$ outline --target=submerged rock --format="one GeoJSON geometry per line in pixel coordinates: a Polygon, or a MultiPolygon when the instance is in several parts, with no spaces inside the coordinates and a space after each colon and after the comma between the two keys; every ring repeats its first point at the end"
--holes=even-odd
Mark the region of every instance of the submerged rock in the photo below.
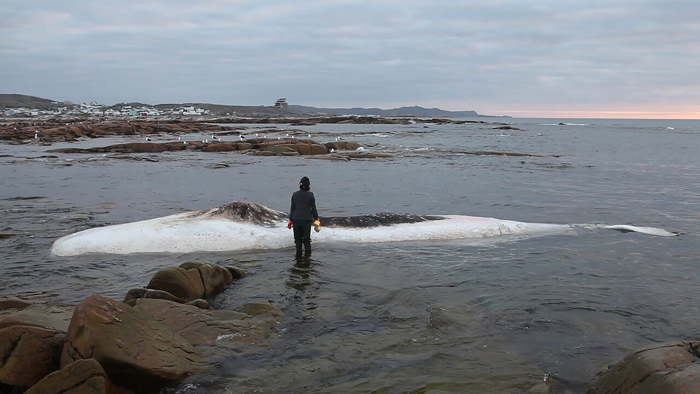
{"type": "Polygon", "coordinates": [[[247,275],[245,271],[237,267],[226,266],[225,268],[231,273],[232,277],[233,280],[237,280],[246,277],[247,275]]]}
{"type": "Polygon", "coordinates": [[[159,299],[163,299],[179,303],[186,303],[189,301],[183,298],[177,297],[170,293],[166,291],[151,289],[139,288],[129,290],[123,301],[123,302],[133,306],[130,302],[137,299],[146,298],[159,299]]]}
{"type": "Polygon", "coordinates": [[[198,299],[185,303],[187,305],[194,306],[201,309],[209,310],[213,310],[213,308],[209,302],[203,299],[198,299]]]}
{"type": "Polygon", "coordinates": [[[588,394],[691,394],[700,393],[700,342],[680,341],[655,344],[638,349],[626,355],[621,361],[609,366],[599,374],[598,378],[588,391],[588,394]]]}
{"type": "Polygon", "coordinates": [[[8,297],[0,299],[0,310],[13,309],[23,309],[33,304],[31,301],[23,300],[19,298],[15,297],[8,297]]]}
{"type": "Polygon", "coordinates": [[[500,130],[507,130],[522,131],[522,129],[515,127],[511,125],[503,125],[499,126],[493,127],[493,129],[500,130]]]}
{"type": "Polygon", "coordinates": [[[342,150],[355,150],[361,147],[361,145],[357,143],[353,142],[343,141],[335,141],[333,142],[329,142],[324,144],[327,149],[342,150]]]}
{"type": "Polygon", "coordinates": [[[279,309],[272,307],[274,311],[267,309],[266,313],[275,315],[278,321],[273,321],[266,319],[257,318],[249,314],[238,311],[212,310],[206,310],[189,305],[178,304],[170,301],[153,299],[141,299],[136,301],[135,309],[142,311],[152,316],[157,320],[182,336],[191,344],[195,346],[222,338],[231,338],[240,343],[262,343],[269,335],[270,331],[269,324],[273,324],[284,319],[284,314],[279,309]]]}
{"type": "Polygon", "coordinates": [[[255,302],[251,302],[240,306],[242,307],[237,308],[237,311],[248,315],[254,316],[270,324],[274,324],[285,319],[284,313],[279,309],[271,305],[266,303],[255,302]]]}

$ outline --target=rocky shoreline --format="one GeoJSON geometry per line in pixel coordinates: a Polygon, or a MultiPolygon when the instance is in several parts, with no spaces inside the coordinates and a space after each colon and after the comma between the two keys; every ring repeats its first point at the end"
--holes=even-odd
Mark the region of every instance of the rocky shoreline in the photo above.
{"type": "MultiPolygon", "coordinates": [[[[64,148],[48,150],[49,153],[89,153],[116,154],[155,153],[178,151],[213,152],[231,152],[259,156],[293,156],[304,155],[335,160],[391,158],[394,154],[369,151],[359,143],[337,139],[330,142],[320,142],[314,139],[305,130],[293,129],[280,130],[272,128],[266,133],[250,130],[250,124],[281,124],[293,126],[325,124],[453,124],[476,123],[483,124],[499,130],[521,130],[506,123],[469,120],[391,118],[361,116],[351,117],[336,117],[290,118],[227,118],[199,117],[195,119],[163,118],[149,119],[119,118],[77,119],[73,118],[23,119],[19,120],[7,119],[0,123],[0,140],[12,145],[24,145],[28,144],[48,146],[61,142],[76,142],[81,140],[120,136],[134,137],[141,141],[89,148],[64,148]],[[154,141],[170,135],[170,140],[163,142],[154,141]],[[203,138],[193,140],[191,134],[198,134],[203,138]]],[[[484,156],[488,155],[511,156],[542,156],[528,153],[489,151],[447,151],[452,153],[484,156]]],[[[333,134],[320,132],[328,137],[333,134]]]]}
{"type": "Polygon", "coordinates": [[[273,305],[262,303],[247,303],[233,311],[213,310],[208,301],[238,279],[246,276],[245,272],[235,267],[225,267],[203,262],[188,262],[179,266],[162,269],[154,276],[146,287],[129,291],[123,302],[96,295],[90,296],[76,306],[52,305],[14,298],[0,299],[0,393],[56,394],[63,393],[153,393],[208,368],[200,346],[215,342],[220,346],[235,347],[248,344],[264,344],[270,333],[270,329],[285,319],[284,313],[273,305]]]}
{"type": "Polygon", "coordinates": [[[451,124],[477,123],[494,126],[494,128],[516,130],[507,123],[467,120],[396,118],[387,118],[363,116],[351,117],[339,116],[337,117],[285,118],[223,118],[215,117],[173,118],[162,117],[156,118],[103,118],[42,118],[20,119],[0,119],[0,140],[13,144],[69,142],[83,138],[96,138],[112,136],[141,136],[145,137],[160,134],[180,135],[193,133],[231,135],[242,135],[248,128],[242,124],[286,124],[292,126],[305,126],[323,124],[451,124]]]}
{"type": "MultiPolygon", "coordinates": [[[[131,289],[122,302],[97,295],[90,296],[77,305],[46,304],[47,300],[34,297],[0,299],[0,393],[59,394],[93,393],[98,394],[146,394],[179,384],[189,377],[207,371],[210,366],[205,355],[212,345],[234,348],[241,352],[241,346],[265,345],[272,329],[287,319],[281,310],[267,303],[247,303],[233,310],[214,310],[208,302],[236,281],[245,277],[247,273],[236,267],[224,267],[210,263],[194,261],[158,271],[145,288],[131,289]]],[[[587,394],[696,394],[700,386],[700,341],[676,341],[649,345],[630,352],[623,359],[605,367],[587,390],[587,394]]],[[[529,389],[527,394],[551,394],[556,392],[556,381],[546,375],[543,381],[529,389]]]]}
{"type": "Polygon", "coordinates": [[[159,143],[150,142],[117,144],[108,146],[84,149],[76,148],[65,148],[49,150],[50,153],[157,153],[173,151],[229,152],[236,152],[259,156],[287,156],[310,155],[325,155],[336,152],[346,158],[390,158],[394,155],[381,153],[366,152],[361,145],[353,142],[337,141],[323,144],[310,139],[284,138],[273,139],[263,138],[255,138],[238,141],[205,140],[199,141],[182,141],[159,143]]]}
{"type": "MultiPolygon", "coordinates": [[[[178,384],[193,375],[207,371],[210,366],[205,355],[212,345],[234,348],[241,352],[241,346],[265,345],[272,329],[286,319],[283,311],[268,303],[247,303],[233,310],[214,310],[209,301],[247,274],[238,267],[225,267],[206,262],[192,261],[159,270],[145,287],[130,290],[122,302],[98,295],[89,296],[77,305],[46,304],[48,300],[35,297],[0,299],[0,393],[57,394],[139,394],[153,393],[178,384]]],[[[588,389],[587,394],[684,394],[697,393],[700,386],[700,341],[677,341],[651,345],[632,351],[621,360],[604,368],[588,389]]],[[[527,390],[527,394],[553,394],[557,388],[551,377],[545,376],[544,381],[527,390]]]]}
{"type": "MultiPolygon", "coordinates": [[[[113,136],[140,136],[143,142],[126,143],[86,149],[74,148],[63,148],[48,151],[54,153],[158,153],[170,151],[233,152],[264,156],[326,155],[334,153],[331,158],[346,160],[360,158],[388,158],[394,155],[365,151],[360,144],[347,141],[337,141],[322,143],[309,138],[303,138],[299,130],[274,138],[260,137],[246,138],[245,126],[227,126],[206,122],[182,121],[132,121],[115,120],[111,121],[83,121],[71,123],[15,121],[0,124],[0,141],[7,141],[11,144],[38,144],[49,146],[57,142],[73,142],[83,139],[103,138],[113,136]],[[179,136],[177,141],[161,142],[151,142],[151,138],[160,135],[179,136]],[[200,140],[184,139],[179,135],[201,134],[206,137],[200,140]]],[[[274,119],[252,119],[257,123],[271,123],[274,119]]],[[[296,119],[296,124],[310,121],[296,119]]],[[[394,122],[386,119],[381,122],[394,122]]]]}

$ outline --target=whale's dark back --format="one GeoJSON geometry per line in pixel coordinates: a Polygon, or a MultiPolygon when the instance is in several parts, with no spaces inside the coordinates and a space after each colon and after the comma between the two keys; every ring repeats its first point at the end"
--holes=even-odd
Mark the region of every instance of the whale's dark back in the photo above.
{"type": "Polygon", "coordinates": [[[217,216],[240,222],[245,222],[265,226],[272,226],[275,222],[286,219],[286,213],[271,209],[259,204],[244,202],[234,202],[217,208],[212,212],[209,210],[198,211],[196,215],[202,215],[210,213],[213,216],[217,216]]]}
{"type": "Polygon", "coordinates": [[[328,227],[363,228],[379,227],[384,226],[389,226],[397,224],[416,223],[420,222],[445,219],[440,216],[427,216],[411,214],[385,213],[377,213],[368,215],[344,217],[320,217],[323,226],[328,227]]]}
{"type": "MultiPolygon", "coordinates": [[[[234,221],[251,223],[263,226],[274,226],[275,222],[287,219],[287,214],[258,204],[246,202],[235,202],[219,207],[213,210],[206,210],[195,212],[194,217],[209,214],[213,216],[225,217],[234,221]]],[[[385,212],[366,215],[343,217],[320,217],[322,226],[327,227],[352,228],[365,228],[378,227],[421,222],[445,219],[441,216],[430,216],[410,214],[392,213],[385,212]]]]}

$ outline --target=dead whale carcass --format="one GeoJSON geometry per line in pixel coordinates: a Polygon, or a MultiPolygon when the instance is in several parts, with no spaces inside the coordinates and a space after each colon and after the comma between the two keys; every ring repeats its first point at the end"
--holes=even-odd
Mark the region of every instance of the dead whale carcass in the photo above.
{"type": "MultiPolygon", "coordinates": [[[[201,251],[211,252],[286,248],[293,245],[293,239],[286,225],[287,214],[253,203],[235,202],[216,208],[173,215],[135,222],[90,229],[60,238],[53,243],[52,254],[60,256],[70,256],[88,253],[128,254],[135,253],[185,253],[201,251]]],[[[438,215],[426,216],[406,214],[380,213],[361,216],[321,218],[323,230],[313,235],[314,243],[337,241],[363,243],[423,240],[443,240],[480,238],[514,234],[531,235],[563,234],[574,231],[575,226],[570,225],[521,222],[491,218],[456,215],[438,215]]],[[[676,235],[661,229],[625,225],[618,230],[645,232],[657,235],[676,235]]]]}

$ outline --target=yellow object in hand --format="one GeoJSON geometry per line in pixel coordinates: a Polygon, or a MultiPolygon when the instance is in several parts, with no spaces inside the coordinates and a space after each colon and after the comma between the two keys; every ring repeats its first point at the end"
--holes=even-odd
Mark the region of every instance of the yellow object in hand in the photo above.
{"type": "Polygon", "coordinates": [[[319,219],[316,219],[313,223],[315,231],[318,232],[320,232],[321,228],[321,223],[319,219]]]}

